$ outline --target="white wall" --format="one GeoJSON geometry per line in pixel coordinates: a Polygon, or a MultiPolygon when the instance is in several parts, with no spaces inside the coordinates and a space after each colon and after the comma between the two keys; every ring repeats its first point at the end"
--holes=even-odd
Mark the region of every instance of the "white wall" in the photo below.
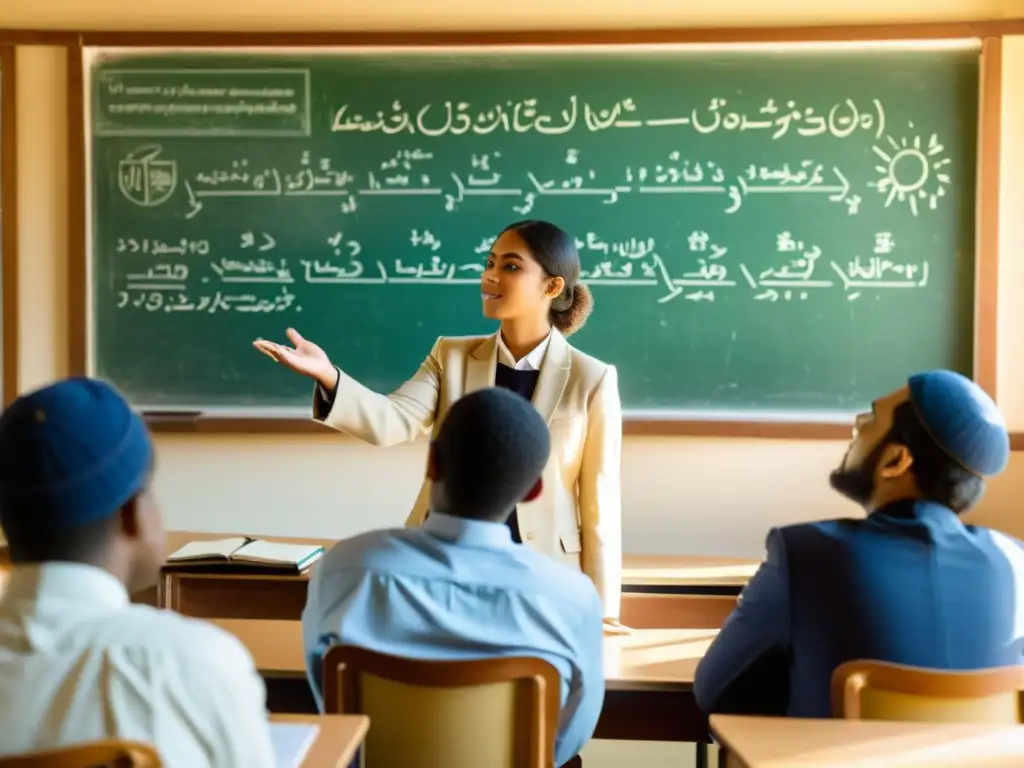
{"type": "MultiPolygon", "coordinates": [[[[622,27],[703,25],[804,24],[862,21],[919,21],[1024,16],[1022,0],[863,0],[850,4],[809,0],[757,0],[711,1],[645,0],[599,4],[582,0],[524,0],[518,3],[482,3],[478,0],[379,0],[375,3],[350,0],[179,0],[0,0],[0,27],[233,29],[622,27]]],[[[418,488],[424,451],[422,444],[381,451],[337,437],[219,437],[161,436],[158,489],[170,527],[297,535],[344,536],[369,527],[401,524],[418,488]]],[[[699,552],[759,556],[767,527],[803,519],[857,513],[828,489],[826,476],[845,450],[842,443],[703,439],[627,439],[623,466],[625,548],[631,552],[699,552]]],[[[20,273],[20,386],[23,391],[67,372],[66,243],[63,51],[52,48],[22,48],[18,54],[20,273]]],[[[999,383],[1000,400],[1015,431],[1024,430],[1024,305],[1016,296],[1024,287],[1024,226],[1020,212],[1024,207],[1024,38],[1008,40],[1005,49],[999,383]]],[[[1015,503],[1024,490],[1024,454],[1016,454],[1007,473],[995,483],[974,519],[1024,535],[1015,503]]]]}

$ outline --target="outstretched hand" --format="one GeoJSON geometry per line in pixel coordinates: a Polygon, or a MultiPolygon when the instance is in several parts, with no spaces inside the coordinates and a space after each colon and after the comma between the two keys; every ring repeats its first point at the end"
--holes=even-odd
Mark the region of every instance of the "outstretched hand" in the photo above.
{"type": "Polygon", "coordinates": [[[253,346],[280,364],[299,374],[312,378],[329,388],[334,386],[335,370],[326,353],[317,345],[301,336],[297,330],[290,328],[285,332],[292,346],[288,346],[260,338],[253,341],[253,346]]]}

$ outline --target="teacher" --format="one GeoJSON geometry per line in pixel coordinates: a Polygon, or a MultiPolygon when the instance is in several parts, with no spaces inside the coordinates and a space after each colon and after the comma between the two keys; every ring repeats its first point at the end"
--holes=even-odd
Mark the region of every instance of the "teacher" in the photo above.
{"type": "MultiPolygon", "coordinates": [[[[379,447],[408,442],[432,428],[434,435],[451,404],[469,392],[491,386],[509,388],[529,399],[549,424],[552,454],[542,476],[543,490],[537,498],[521,503],[508,520],[513,539],[585,572],[594,583],[603,601],[607,628],[617,628],[621,596],[621,514],[620,465],[622,422],[616,369],[573,348],[565,339],[583,326],[594,304],[588,288],[579,282],[581,264],[574,238],[549,221],[529,220],[509,225],[492,244],[481,279],[483,315],[500,321],[500,331],[490,336],[440,337],[415,375],[388,396],[373,392],[334,366],[324,351],[292,329],[286,331],[293,347],[259,339],[254,346],[285,366],[316,381],[313,406],[315,420],[379,447]]],[[[419,526],[428,514],[430,480],[425,480],[406,525],[419,526]]]]}

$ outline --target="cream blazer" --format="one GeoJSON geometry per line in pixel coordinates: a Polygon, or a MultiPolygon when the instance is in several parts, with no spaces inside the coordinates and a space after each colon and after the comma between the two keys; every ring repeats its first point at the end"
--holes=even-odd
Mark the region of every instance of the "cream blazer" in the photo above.
{"type": "MultiPolygon", "coordinates": [[[[556,329],[551,335],[532,402],[549,424],[552,452],[543,473],[543,492],[536,500],[519,504],[517,515],[524,544],[588,574],[603,600],[606,618],[618,619],[621,595],[621,496],[620,483],[622,420],[616,369],[574,349],[556,329]]],[[[412,441],[429,430],[434,437],[449,407],[466,393],[494,385],[497,360],[497,335],[439,338],[416,374],[389,396],[373,392],[342,372],[333,404],[328,408],[317,385],[314,389],[314,418],[333,428],[379,447],[412,441]]],[[[412,527],[421,525],[428,511],[430,481],[425,479],[406,525],[412,527]]]]}

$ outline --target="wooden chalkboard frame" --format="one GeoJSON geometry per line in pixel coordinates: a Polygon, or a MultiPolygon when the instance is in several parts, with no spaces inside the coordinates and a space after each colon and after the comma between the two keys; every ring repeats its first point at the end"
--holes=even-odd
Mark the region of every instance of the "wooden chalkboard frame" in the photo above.
{"type": "Polygon", "coordinates": [[[18,331],[19,306],[18,273],[17,139],[16,102],[16,59],[14,46],[0,44],[0,210],[3,214],[0,218],[0,273],[2,288],[0,317],[2,346],[2,376],[0,380],[0,402],[5,407],[16,398],[18,391],[19,336],[18,331]]]}
{"type": "MultiPolygon", "coordinates": [[[[979,115],[974,362],[975,378],[987,392],[996,397],[997,314],[1002,53],[1002,36],[1024,34],[1024,18],[1000,21],[774,28],[718,28],[700,29],[484,32],[306,32],[286,33],[192,32],[82,32],[75,34],[34,30],[0,32],[0,42],[47,41],[67,46],[68,101],[69,329],[69,363],[72,374],[84,374],[87,369],[87,316],[86,309],[88,245],[86,241],[85,82],[83,47],[111,47],[134,48],[203,47],[218,49],[265,47],[425,46],[430,47],[557,45],[593,45],[775,43],[950,39],[978,39],[982,40],[979,115]]],[[[850,425],[812,421],[664,419],[627,418],[624,424],[625,435],[838,440],[848,438],[850,425]]],[[[179,433],[256,433],[336,435],[308,419],[182,417],[150,418],[153,431],[179,433]]]]}

